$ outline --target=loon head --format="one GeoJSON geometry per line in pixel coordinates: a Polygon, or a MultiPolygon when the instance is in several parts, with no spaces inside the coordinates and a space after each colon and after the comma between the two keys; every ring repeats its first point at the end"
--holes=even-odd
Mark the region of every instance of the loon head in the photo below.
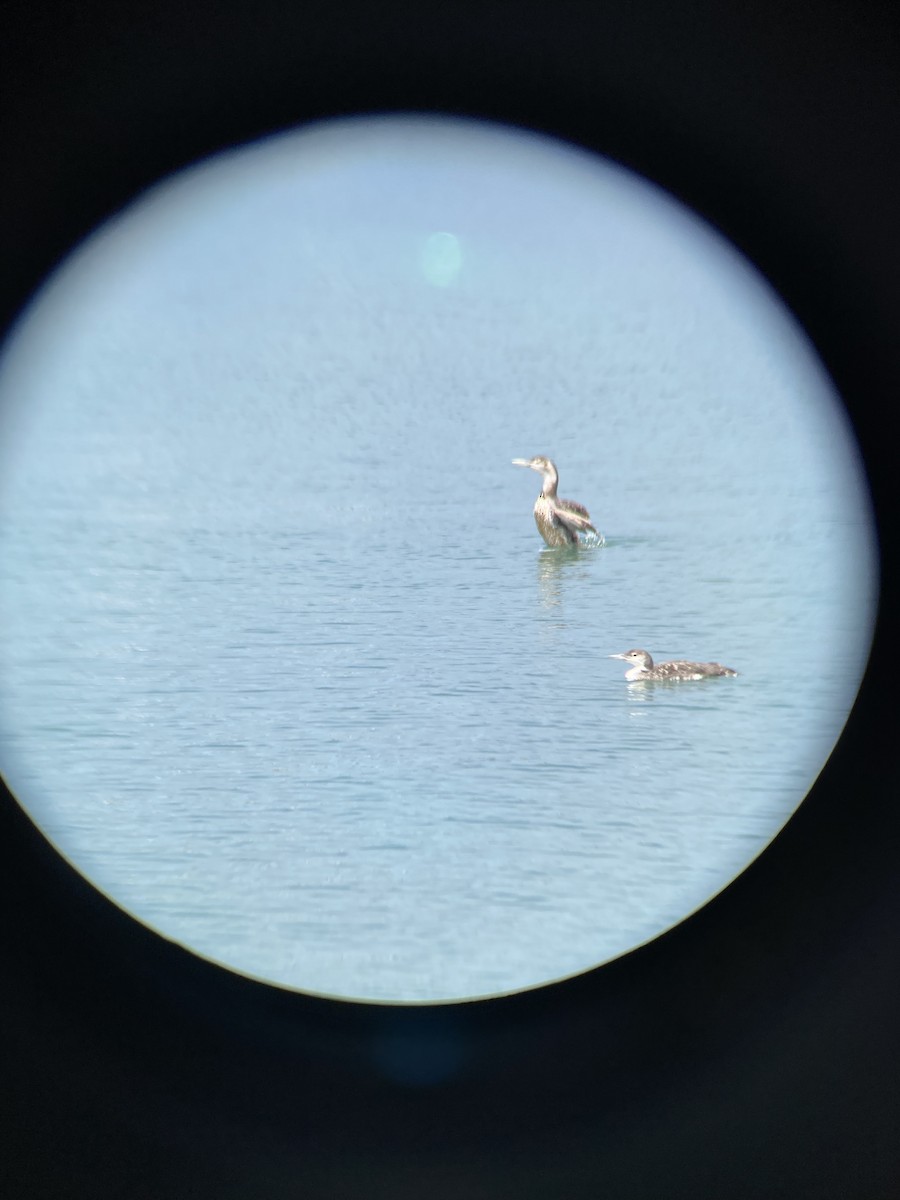
{"type": "Polygon", "coordinates": [[[530,468],[542,474],[543,478],[542,491],[544,495],[551,496],[555,495],[558,479],[558,473],[555,464],[548,458],[544,456],[535,456],[529,459],[517,458],[512,460],[513,465],[518,465],[530,468]]]}
{"type": "Polygon", "coordinates": [[[653,666],[653,661],[651,656],[647,651],[640,649],[632,649],[626,652],[611,655],[608,657],[623,660],[642,670],[652,670],[653,666]]]}

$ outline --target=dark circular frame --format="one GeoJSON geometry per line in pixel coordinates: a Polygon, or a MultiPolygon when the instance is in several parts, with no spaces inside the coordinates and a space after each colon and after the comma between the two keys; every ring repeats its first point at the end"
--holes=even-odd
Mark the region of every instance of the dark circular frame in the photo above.
{"type": "MultiPolygon", "coordinates": [[[[150,931],[107,901],[53,851],[8,792],[0,802],[3,1190],[10,1197],[367,1197],[655,1197],[815,1197],[868,1200],[894,1194],[900,1181],[897,1075],[900,1066],[898,945],[896,704],[885,672],[870,667],[842,737],[806,801],[764,854],[711,904],[653,943],[580,977],[517,995],[444,1005],[371,1005],[318,998],[255,982],[206,962],[150,931]]],[[[754,6],[750,13],[715,4],[448,3],[242,3],[33,5],[5,5],[0,77],[9,100],[0,118],[3,329],[69,249],[151,183],[209,153],[315,119],[367,112],[437,112],[486,118],[545,132],[607,155],[661,184],[717,226],[763,271],[805,326],[850,411],[872,488],[882,557],[881,602],[872,663],[896,660],[896,487],[893,411],[900,381],[900,232],[898,23],[888,6],[841,1],[754,6]]]]}

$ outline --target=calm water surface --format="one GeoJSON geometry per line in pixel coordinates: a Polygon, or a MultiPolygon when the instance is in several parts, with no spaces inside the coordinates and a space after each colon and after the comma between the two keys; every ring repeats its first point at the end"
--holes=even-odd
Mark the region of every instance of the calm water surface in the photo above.
{"type": "Polygon", "coordinates": [[[512,990],[588,968],[649,939],[704,903],[764,848],[803,798],[839,735],[864,668],[874,603],[874,553],[863,481],[842,410],[805,341],[747,266],[663,198],[595,160],[493,131],[419,124],[397,141],[385,125],[336,154],[316,135],[281,140],[201,172],[190,189],[154,198],[88,246],[23,325],[0,370],[5,479],[0,501],[0,726],[4,775],[42,830],[101,890],[164,934],[239,970],[304,989],[370,999],[432,1000],[512,990]],[[541,481],[509,460],[547,453],[560,465],[561,492],[587,504],[608,545],[575,555],[544,549],[530,515],[541,481]],[[638,645],[662,657],[719,659],[741,675],[700,685],[630,686],[609,654],[638,645]]]}

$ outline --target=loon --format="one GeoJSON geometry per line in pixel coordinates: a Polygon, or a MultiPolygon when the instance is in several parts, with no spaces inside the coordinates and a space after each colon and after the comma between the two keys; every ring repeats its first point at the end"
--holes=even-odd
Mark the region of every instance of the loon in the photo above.
{"type": "Polygon", "coordinates": [[[723,676],[737,676],[737,671],[717,663],[699,663],[681,660],[664,662],[654,666],[653,659],[647,651],[640,649],[633,649],[623,653],[610,655],[609,657],[623,660],[632,664],[625,677],[629,682],[640,681],[690,681],[723,676]]]}
{"type": "Polygon", "coordinates": [[[534,516],[537,527],[545,543],[551,547],[566,546],[570,547],[579,545],[579,533],[593,535],[599,544],[603,541],[602,537],[591,523],[589,511],[578,502],[557,498],[558,474],[555,464],[545,456],[536,456],[529,459],[517,458],[512,460],[512,464],[528,467],[543,474],[542,489],[534,507],[534,516]]]}

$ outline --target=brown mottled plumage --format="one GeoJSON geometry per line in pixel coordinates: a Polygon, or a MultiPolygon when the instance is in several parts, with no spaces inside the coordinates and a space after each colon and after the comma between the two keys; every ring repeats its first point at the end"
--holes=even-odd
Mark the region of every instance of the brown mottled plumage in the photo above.
{"type": "Polygon", "coordinates": [[[536,456],[530,459],[512,459],[513,465],[526,466],[543,474],[542,490],[534,506],[534,516],[537,527],[545,543],[550,547],[567,546],[578,546],[578,533],[592,534],[602,542],[602,538],[590,521],[590,515],[585,506],[573,501],[559,498],[557,494],[558,474],[555,464],[545,456],[536,456]]]}
{"type": "Polygon", "coordinates": [[[625,677],[629,681],[690,681],[723,676],[737,676],[737,671],[717,663],[699,663],[683,660],[674,660],[654,665],[652,657],[647,651],[640,649],[633,649],[626,652],[609,656],[632,664],[625,677]]]}

